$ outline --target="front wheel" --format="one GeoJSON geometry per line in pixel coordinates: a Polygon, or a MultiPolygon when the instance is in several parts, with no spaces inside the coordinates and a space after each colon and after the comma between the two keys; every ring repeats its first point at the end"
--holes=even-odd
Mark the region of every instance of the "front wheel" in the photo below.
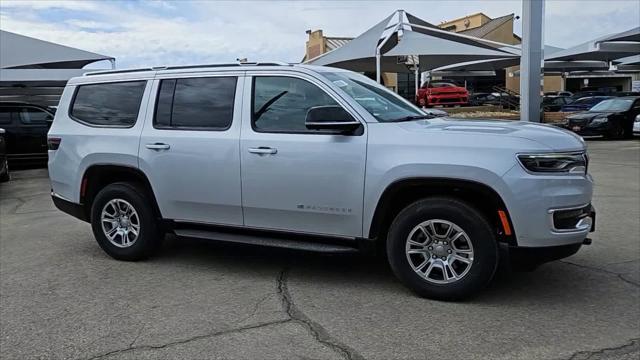
{"type": "Polygon", "coordinates": [[[2,166],[1,164],[0,169],[4,169],[4,172],[0,173],[0,182],[6,182],[10,180],[9,166],[6,158],[3,161],[2,166]]]}
{"type": "Polygon", "coordinates": [[[457,199],[441,197],[423,199],[408,206],[397,215],[390,228],[387,243],[387,249],[390,266],[397,277],[408,287],[421,296],[434,299],[455,300],[468,297],[487,285],[495,273],[498,263],[498,247],[491,227],[482,214],[469,205],[457,199]]]}
{"type": "Polygon", "coordinates": [[[94,235],[100,247],[109,255],[117,260],[134,261],[149,257],[156,249],[161,242],[162,232],[158,230],[156,219],[149,197],[144,190],[131,183],[122,182],[108,185],[97,194],[93,202],[91,212],[91,222],[94,235]]]}

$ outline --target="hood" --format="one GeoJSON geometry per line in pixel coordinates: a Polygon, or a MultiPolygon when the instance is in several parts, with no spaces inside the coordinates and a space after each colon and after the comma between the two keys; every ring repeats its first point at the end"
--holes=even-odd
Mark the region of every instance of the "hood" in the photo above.
{"type": "Polygon", "coordinates": [[[486,136],[500,136],[526,139],[538,143],[551,150],[556,151],[574,151],[583,150],[585,146],[583,139],[574,133],[556,126],[520,121],[488,120],[459,120],[447,118],[432,119],[399,123],[397,124],[407,131],[416,132],[443,132],[475,135],[479,137],[486,136]]]}
{"type": "Polygon", "coordinates": [[[616,114],[615,112],[595,112],[585,111],[587,112],[582,112],[574,114],[569,115],[565,118],[570,121],[573,120],[591,120],[595,118],[596,117],[603,117],[611,115],[616,114]]]}

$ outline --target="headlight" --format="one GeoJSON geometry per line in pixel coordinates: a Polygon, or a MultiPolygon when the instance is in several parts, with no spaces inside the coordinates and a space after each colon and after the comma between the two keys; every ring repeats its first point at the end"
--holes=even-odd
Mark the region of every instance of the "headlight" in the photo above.
{"type": "Polygon", "coordinates": [[[599,124],[607,122],[608,120],[607,116],[601,116],[594,118],[591,122],[591,124],[599,124]]]}
{"type": "Polygon", "coordinates": [[[523,167],[529,171],[535,173],[559,173],[586,174],[588,162],[586,154],[582,152],[577,153],[555,153],[533,154],[522,154],[518,155],[518,158],[523,167]]]}

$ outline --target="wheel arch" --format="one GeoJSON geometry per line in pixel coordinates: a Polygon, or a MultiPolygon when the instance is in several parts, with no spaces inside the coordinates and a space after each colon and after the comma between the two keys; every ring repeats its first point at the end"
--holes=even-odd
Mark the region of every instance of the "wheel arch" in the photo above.
{"type": "Polygon", "coordinates": [[[103,164],[96,164],[88,167],[83,173],[80,191],[80,202],[83,206],[87,219],[90,219],[91,207],[94,199],[98,192],[108,185],[117,182],[128,182],[136,184],[146,191],[147,195],[151,198],[154,211],[159,218],[163,218],[156,198],[150,182],[147,177],[140,169],[125,165],[103,164]]]}
{"type": "Polygon", "coordinates": [[[493,187],[478,181],[443,177],[411,177],[397,180],[388,185],[382,193],[377,202],[369,229],[368,238],[373,239],[380,239],[383,244],[386,238],[386,234],[392,221],[403,208],[420,199],[435,196],[450,196],[465,201],[484,214],[492,225],[496,224],[496,233],[498,241],[513,245],[517,245],[516,236],[508,209],[502,197],[493,187]],[[497,210],[503,210],[511,235],[507,235],[503,222],[497,210]]]}

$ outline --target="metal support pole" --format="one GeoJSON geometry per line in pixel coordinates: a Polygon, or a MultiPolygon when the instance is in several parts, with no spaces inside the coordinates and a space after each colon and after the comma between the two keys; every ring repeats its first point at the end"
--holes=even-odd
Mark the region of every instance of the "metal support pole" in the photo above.
{"type": "Polygon", "coordinates": [[[111,68],[113,69],[117,68],[116,67],[115,59],[113,58],[109,59],[109,60],[111,64],[111,68]]]}
{"type": "Polygon", "coordinates": [[[521,120],[535,122],[540,122],[540,113],[542,76],[541,76],[543,56],[543,42],[544,0],[523,0],[523,7],[522,52],[520,68],[520,102],[521,120]]]}
{"type": "Polygon", "coordinates": [[[419,85],[420,78],[419,80],[420,75],[419,64],[414,64],[415,70],[414,76],[415,78],[415,98],[417,99],[419,89],[420,83],[419,85]]]}
{"type": "Polygon", "coordinates": [[[381,56],[379,52],[379,50],[377,50],[376,55],[376,81],[379,83],[381,83],[381,56]]]}

